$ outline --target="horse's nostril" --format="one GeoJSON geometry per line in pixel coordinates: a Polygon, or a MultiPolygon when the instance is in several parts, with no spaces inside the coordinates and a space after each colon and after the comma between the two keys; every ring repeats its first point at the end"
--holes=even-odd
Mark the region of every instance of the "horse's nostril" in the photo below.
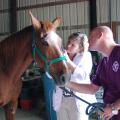
{"type": "Polygon", "coordinates": [[[55,82],[58,86],[65,86],[66,82],[68,82],[70,79],[70,75],[72,74],[68,73],[65,73],[67,74],[62,74],[59,79],[56,79],[55,82]]]}
{"type": "Polygon", "coordinates": [[[61,81],[63,83],[65,83],[65,78],[66,77],[62,76],[61,81]]]}
{"type": "Polygon", "coordinates": [[[63,84],[64,84],[70,80],[70,78],[71,74],[69,73],[65,73],[67,74],[63,74],[61,77],[61,79],[60,79],[63,84]]]}

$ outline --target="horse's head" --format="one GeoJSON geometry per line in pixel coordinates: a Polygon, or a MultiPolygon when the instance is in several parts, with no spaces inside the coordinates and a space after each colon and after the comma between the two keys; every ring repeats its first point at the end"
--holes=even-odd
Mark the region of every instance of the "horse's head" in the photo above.
{"type": "Polygon", "coordinates": [[[68,80],[70,71],[69,70],[66,61],[65,57],[63,56],[62,49],[62,41],[60,37],[55,33],[56,29],[59,25],[61,20],[59,17],[57,18],[52,22],[48,22],[44,21],[45,22],[39,21],[33,16],[31,12],[30,12],[32,23],[33,26],[35,31],[36,41],[35,40],[36,45],[34,46],[37,46],[33,48],[34,50],[34,56],[41,68],[43,69],[52,76],[55,81],[56,84],[60,86],[65,84],[68,80]]]}

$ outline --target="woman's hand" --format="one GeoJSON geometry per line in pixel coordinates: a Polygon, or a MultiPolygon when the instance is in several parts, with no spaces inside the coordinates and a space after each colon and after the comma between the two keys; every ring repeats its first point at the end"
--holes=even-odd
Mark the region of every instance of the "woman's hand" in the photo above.
{"type": "Polygon", "coordinates": [[[73,73],[74,71],[76,67],[76,65],[72,62],[74,61],[71,61],[68,55],[66,50],[64,50],[63,53],[64,57],[65,56],[69,67],[72,71],[73,73]]]}
{"type": "Polygon", "coordinates": [[[64,49],[63,54],[66,58],[67,62],[71,62],[71,61],[67,53],[67,50],[65,50],[64,49]]]}

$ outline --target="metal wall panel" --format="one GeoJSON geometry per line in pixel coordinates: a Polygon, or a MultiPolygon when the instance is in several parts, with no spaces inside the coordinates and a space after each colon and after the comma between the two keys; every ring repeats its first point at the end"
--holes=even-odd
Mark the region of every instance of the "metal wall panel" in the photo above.
{"type": "Polygon", "coordinates": [[[120,45],[120,26],[119,24],[117,31],[118,31],[117,36],[118,34],[117,39],[118,37],[118,42],[120,45]]]}
{"type": "Polygon", "coordinates": [[[9,4],[8,0],[0,0],[0,38],[4,38],[4,36],[8,35],[10,30],[9,29],[9,13],[8,8],[9,10],[9,4]]]}
{"type": "Polygon", "coordinates": [[[25,11],[21,10],[23,11],[19,11],[17,14],[17,18],[18,22],[17,29],[19,30],[25,27],[26,26],[25,22],[26,24],[25,16],[25,14],[26,16],[25,11]]]}
{"type": "Polygon", "coordinates": [[[70,21],[70,25],[77,25],[78,24],[78,20],[77,13],[78,15],[77,8],[77,3],[71,3],[70,6],[70,13],[69,17],[70,21]]]}
{"type": "Polygon", "coordinates": [[[0,10],[8,9],[8,0],[0,0],[0,10]]]}
{"type": "Polygon", "coordinates": [[[56,18],[56,10],[55,6],[50,6],[49,9],[49,20],[52,21],[54,21],[52,20],[56,18]]]}
{"type": "Polygon", "coordinates": [[[112,21],[120,21],[120,0],[111,0],[111,13],[112,21]]]}
{"type": "Polygon", "coordinates": [[[63,15],[62,13],[63,25],[66,26],[70,26],[70,17],[69,19],[70,15],[70,8],[69,4],[64,4],[63,7],[63,15]]]}
{"type": "Polygon", "coordinates": [[[62,1],[60,0],[55,0],[58,1],[62,1]]]}
{"type": "MultiPolygon", "coordinates": [[[[74,31],[82,31],[86,33],[88,33],[89,29],[89,0],[82,1],[78,0],[77,2],[72,1],[71,3],[70,1],[67,3],[63,0],[16,0],[17,2],[17,30],[19,30],[31,24],[29,13],[29,10],[31,10],[34,15],[40,20],[47,20],[54,21],[52,20],[56,18],[56,16],[60,16],[62,18],[62,22],[60,26],[60,28],[58,32],[65,40],[67,39],[66,37],[74,31]]],[[[96,0],[97,4],[97,20],[98,24],[105,23],[111,23],[109,22],[115,21],[120,22],[120,0],[96,0]]],[[[8,34],[10,32],[9,27],[10,20],[9,19],[9,0],[0,0],[0,11],[1,9],[0,16],[0,24],[1,22],[0,29],[0,35],[4,34],[8,34]]]]}
{"type": "Polygon", "coordinates": [[[57,0],[49,0],[49,2],[55,2],[57,0]]]}
{"type": "Polygon", "coordinates": [[[43,0],[36,0],[36,4],[42,4],[43,2],[43,0]]]}
{"type": "MultiPolygon", "coordinates": [[[[111,15],[111,21],[116,21],[117,19],[117,4],[116,0],[111,0],[111,5],[109,6],[111,10],[110,9],[111,15]]],[[[119,7],[120,7],[120,6],[119,5],[119,7]]]]}
{"type": "Polygon", "coordinates": [[[110,17],[109,16],[109,0],[96,0],[97,8],[97,19],[98,23],[104,23],[108,22],[110,17]]]}
{"type": "Polygon", "coordinates": [[[43,3],[49,3],[49,0],[43,0],[43,3]]]}
{"type": "Polygon", "coordinates": [[[43,10],[43,19],[45,20],[49,20],[49,7],[44,7],[43,10]]]}
{"type": "MultiPolygon", "coordinates": [[[[22,7],[32,5],[36,5],[38,0],[15,0],[17,1],[17,7],[22,7]]],[[[39,0],[40,1],[42,0],[39,0]]]]}
{"type": "Polygon", "coordinates": [[[1,0],[0,3],[0,10],[3,10],[3,0],[1,0]]]}
{"type": "Polygon", "coordinates": [[[119,32],[120,30],[119,31],[120,19],[120,0],[96,0],[97,4],[97,21],[99,25],[101,24],[105,25],[109,25],[113,31],[114,32],[114,36],[117,43],[120,38],[119,32]]]}
{"type": "Polygon", "coordinates": [[[78,14],[78,23],[79,25],[83,25],[85,21],[85,15],[84,17],[85,13],[84,2],[81,2],[77,4],[78,14]]]}
{"type": "Polygon", "coordinates": [[[3,17],[3,13],[1,13],[0,16],[0,24],[1,22],[0,27],[0,33],[4,32],[3,29],[3,24],[4,26],[3,21],[4,23],[3,17]]]}
{"type": "Polygon", "coordinates": [[[116,3],[117,7],[116,5],[117,12],[116,10],[117,14],[116,12],[117,16],[117,21],[120,21],[120,0],[116,0],[116,3]]]}
{"type": "Polygon", "coordinates": [[[43,12],[43,8],[38,8],[36,9],[37,13],[37,19],[43,21],[43,15],[44,17],[43,12]]]}
{"type": "Polygon", "coordinates": [[[89,12],[90,6],[89,8],[89,3],[90,2],[86,1],[84,3],[84,15],[85,19],[84,20],[84,24],[89,25],[90,24],[89,19],[89,12]]]}
{"type": "Polygon", "coordinates": [[[120,21],[120,11],[119,13],[120,9],[120,0],[98,0],[96,1],[97,3],[97,17],[98,23],[105,23],[115,21],[120,21]]]}
{"type": "Polygon", "coordinates": [[[3,14],[3,32],[5,32],[9,33],[10,29],[9,31],[9,23],[10,25],[9,20],[9,13],[7,12],[3,14]]]}
{"type": "Polygon", "coordinates": [[[89,6],[88,1],[83,2],[69,3],[69,2],[64,4],[65,1],[61,0],[17,0],[17,8],[18,6],[17,15],[17,21],[18,19],[17,29],[19,30],[30,24],[31,24],[30,19],[28,12],[30,9],[34,15],[39,19],[37,20],[47,20],[52,21],[58,16],[60,16],[62,20],[62,22],[60,26],[60,28],[58,32],[60,36],[64,39],[64,43],[65,43],[68,37],[73,31],[76,32],[77,32],[79,28],[79,30],[80,32],[80,27],[82,27],[81,30],[82,31],[86,32],[86,25],[89,26],[89,10],[88,12],[89,6]],[[34,5],[38,5],[36,9],[34,6],[34,5]],[[59,4],[54,4],[57,2],[59,2],[59,4]],[[33,6],[29,9],[27,8],[31,6],[33,6]],[[64,2],[63,3],[63,4],[60,3],[64,2]],[[79,27],[78,26],[79,24],[79,27]],[[81,25],[83,26],[80,26],[81,25]]]}
{"type": "Polygon", "coordinates": [[[1,5],[3,5],[2,8],[3,9],[8,9],[9,8],[9,4],[8,0],[1,0],[3,4],[1,5]]]}
{"type": "MultiPolygon", "coordinates": [[[[39,14],[41,11],[42,10],[35,8],[35,9],[31,9],[27,10],[29,9],[25,10],[22,10],[17,12],[17,20],[18,24],[17,25],[17,29],[20,30],[29,25],[31,25],[31,21],[29,13],[29,11],[31,11],[37,19],[38,15],[38,9],[40,11],[39,14]]],[[[41,16],[43,15],[39,16],[39,17],[43,17],[41,16]]]]}

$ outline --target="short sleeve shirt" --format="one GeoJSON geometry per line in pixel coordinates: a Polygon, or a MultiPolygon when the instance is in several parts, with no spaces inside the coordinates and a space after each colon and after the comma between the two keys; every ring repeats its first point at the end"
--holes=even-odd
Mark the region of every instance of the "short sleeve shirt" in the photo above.
{"type": "MultiPolygon", "coordinates": [[[[120,99],[120,46],[116,46],[112,51],[109,57],[107,59],[106,57],[104,58],[103,59],[99,65],[97,70],[96,75],[93,79],[92,81],[95,85],[102,86],[103,86],[104,89],[103,100],[105,104],[110,104],[114,102],[119,99],[120,99]]],[[[120,120],[120,111],[119,114],[112,117],[112,120],[120,120]]]]}
{"type": "Polygon", "coordinates": [[[105,104],[107,104],[115,102],[116,100],[120,98],[120,46],[115,46],[117,47],[114,47],[109,57],[110,58],[103,58],[103,59],[99,65],[97,71],[96,70],[96,75],[93,79],[92,81],[95,85],[102,86],[103,86],[104,90],[104,92],[103,99],[105,104]]]}

